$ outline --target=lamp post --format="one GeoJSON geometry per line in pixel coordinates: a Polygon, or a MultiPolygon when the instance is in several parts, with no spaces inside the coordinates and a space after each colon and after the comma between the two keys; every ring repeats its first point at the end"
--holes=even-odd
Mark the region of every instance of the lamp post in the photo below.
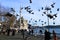
{"type": "Polygon", "coordinates": [[[22,10],[20,6],[20,27],[21,25],[21,10],[22,10]]]}
{"type": "Polygon", "coordinates": [[[21,23],[23,20],[22,18],[21,20],[21,12],[23,8],[21,6],[20,8],[20,29],[23,36],[23,40],[24,40],[24,34],[25,36],[24,32],[25,32],[24,28],[21,29],[21,27],[24,27],[24,23],[21,23]]]}

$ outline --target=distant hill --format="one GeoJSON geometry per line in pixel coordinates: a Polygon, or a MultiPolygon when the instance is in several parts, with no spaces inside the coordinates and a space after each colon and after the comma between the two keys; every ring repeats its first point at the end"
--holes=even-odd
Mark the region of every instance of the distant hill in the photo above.
{"type": "Polygon", "coordinates": [[[48,26],[43,26],[46,28],[60,28],[60,25],[50,25],[48,26]]]}

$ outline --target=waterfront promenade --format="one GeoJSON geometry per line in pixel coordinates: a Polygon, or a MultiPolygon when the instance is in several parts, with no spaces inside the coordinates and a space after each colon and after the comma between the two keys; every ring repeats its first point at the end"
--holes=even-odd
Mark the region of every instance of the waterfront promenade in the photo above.
{"type": "MultiPolygon", "coordinates": [[[[44,36],[42,35],[35,36],[31,35],[26,36],[25,34],[25,39],[23,39],[22,35],[19,33],[18,32],[15,36],[11,36],[10,34],[10,36],[4,35],[0,35],[0,40],[44,40],[44,36]]],[[[60,37],[58,37],[58,40],[60,40],[60,37]]],[[[53,36],[52,39],[50,40],[53,40],[53,36]]]]}

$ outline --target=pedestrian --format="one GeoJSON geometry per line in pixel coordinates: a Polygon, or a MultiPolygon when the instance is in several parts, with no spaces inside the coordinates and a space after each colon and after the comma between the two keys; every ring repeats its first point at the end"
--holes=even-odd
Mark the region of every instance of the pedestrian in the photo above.
{"type": "Polygon", "coordinates": [[[50,35],[51,33],[47,30],[45,30],[45,40],[50,40],[51,36],[50,35]]]}
{"type": "Polygon", "coordinates": [[[10,28],[7,28],[6,33],[7,31],[7,36],[11,35],[10,34],[10,28]]]}
{"type": "Polygon", "coordinates": [[[29,36],[31,33],[31,29],[29,29],[29,34],[28,32],[29,36]]]}
{"type": "Polygon", "coordinates": [[[57,40],[57,37],[55,31],[53,29],[53,39],[56,40],[57,40]]]}
{"type": "Polygon", "coordinates": [[[40,31],[38,32],[42,34],[43,33],[42,30],[38,30],[40,31]]]}
{"type": "Polygon", "coordinates": [[[12,36],[16,35],[15,34],[15,29],[12,29],[12,36]]]}
{"type": "Polygon", "coordinates": [[[33,29],[31,30],[32,34],[32,36],[34,32],[33,29]]]}

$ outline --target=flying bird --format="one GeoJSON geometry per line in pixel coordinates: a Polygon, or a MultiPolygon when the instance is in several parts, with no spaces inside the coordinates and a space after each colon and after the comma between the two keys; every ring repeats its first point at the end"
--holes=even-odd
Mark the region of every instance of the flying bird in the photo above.
{"type": "Polygon", "coordinates": [[[40,9],[37,10],[40,11],[40,9]]]}
{"type": "Polygon", "coordinates": [[[51,13],[52,13],[51,9],[50,12],[51,13]]]}
{"type": "Polygon", "coordinates": [[[59,11],[59,8],[56,10],[59,11]]]}
{"type": "Polygon", "coordinates": [[[30,20],[29,23],[31,22],[30,20]]]}
{"type": "Polygon", "coordinates": [[[41,9],[43,10],[43,6],[41,9]]]}
{"type": "Polygon", "coordinates": [[[46,22],[45,23],[46,25],[46,22]]]}
{"type": "Polygon", "coordinates": [[[52,19],[55,20],[55,18],[52,19]]]}
{"type": "Polygon", "coordinates": [[[32,2],[32,0],[28,0],[30,1],[31,4],[32,2]]]}
{"type": "Polygon", "coordinates": [[[40,22],[40,19],[39,20],[40,22]]]}
{"type": "Polygon", "coordinates": [[[55,22],[52,23],[55,24],[55,22]]]}
{"type": "Polygon", "coordinates": [[[51,8],[49,7],[45,7],[45,10],[51,10],[51,8]]]}
{"type": "Polygon", "coordinates": [[[50,7],[54,8],[55,3],[54,3],[50,5],[52,6],[50,7]]]}
{"type": "Polygon", "coordinates": [[[42,20],[41,22],[43,22],[42,20]]]}
{"type": "Polygon", "coordinates": [[[31,13],[33,10],[27,10],[27,12],[31,13]]]}
{"type": "Polygon", "coordinates": [[[35,22],[37,22],[36,19],[35,22]]]}
{"type": "Polygon", "coordinates": [[[31,19],[32,21],[32,18],[31,19]]]}
{"type": "Polygon", "coordinates": [[[44,25],[43,23],[42,25],[44,25]]]}
{"type": "Polygon", "coordinates": [[[42,12],[45,14],[46,14],[46,12],[42,12]]]}
{"type": "Polygon", "coordinates": [[[33,14],[34,14],[34,12],[30,13],[33,14]]]}
{"type": "Polygon", "coordinates": [[[46,15],[51,19],[53,18],[53,15],[49,14],[46,15]]]}
{"type": "Polygon", "coordinates": [[[28,6],[24,8],[26,9],[24,10],[28,9],[28,10],[32,8],[28,8],[31,6],[28,6]]]}
{"type": "Polygon", "coordinates": [[[44,16],[43,13],[42,16],[44,16]]]}
{"type": "Polygon", "coordinates": [[[15,16],[20,16],[18,14],[15,16]]]}
{"type": "Polygon", "coordinates": [[[57,14],[52,15],[56,17],[57,17],[57,14]]]}
{"type": "Polygon", "coordinates": [[[51,5],[52,8],[54,8],[54,5],[51,5]]]}
{"type": "Polygon", "coordinates": [[[6,12],[8,13],[4,15],[7,16],[12,17],[13,15],[8,12],[6,12]]]}

